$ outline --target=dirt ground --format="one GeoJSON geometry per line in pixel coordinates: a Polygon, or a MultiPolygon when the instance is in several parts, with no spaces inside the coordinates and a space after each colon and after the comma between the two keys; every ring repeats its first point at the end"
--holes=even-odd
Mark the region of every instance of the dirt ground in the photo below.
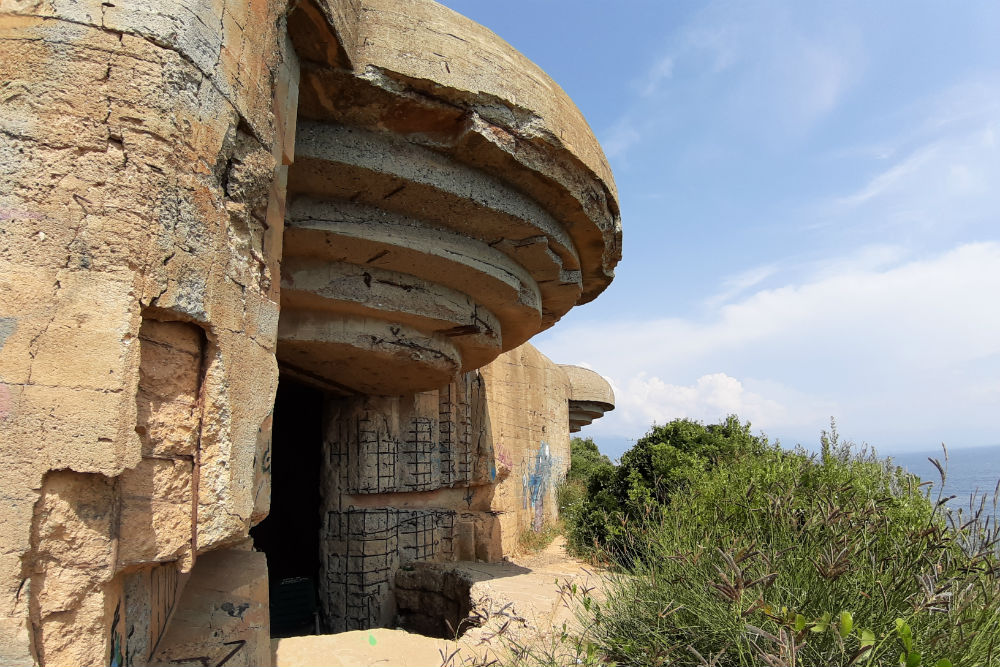
{"type": "Polygon", "coordinates": [[[498,626],[510,621],[507,632],[517,637],[518,641],[551,642],[564,623],[573,628],[574,615],[561,598],[557,582],[591,587],[598,582],[591,567],[566,554],[564,538],[558,537],[547,548],[535,554],[526,555],[505,563],[456,563],[454,569],[462,571],[475,581],[471,593],[478,612],[487,619],[483,626],[469,630],[457,642],[416,635],[400,629],[377,629],[272,640],[275,667],[457,667],[464,664],[474,664],[484,656],[496,657],[503,648],[493,635],[498,626]]]}

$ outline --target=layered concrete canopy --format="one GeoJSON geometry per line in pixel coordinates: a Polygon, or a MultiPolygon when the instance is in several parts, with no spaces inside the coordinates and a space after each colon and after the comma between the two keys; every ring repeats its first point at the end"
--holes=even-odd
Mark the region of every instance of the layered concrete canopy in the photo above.
{"type": "Polygon", "coordinates": [[[566,374],[570,383],[569,408],[570,432],[577,432],[615,407],[615,398],[611,386],[605,378],[594,371],[584,367],[568,365],[559,366],[566,374]]]}
{"type": "Polygon", "coordinates": [[[289,20],[289,32],[301,65],[294,161],[289,171],[278,358],[293,372],[324,379],[346,393],[393,394],[437,388],[458,373],[475,369],[555,323],[573,306],[593,299],[608,285],[620,256],[621,228],[613,181],[604,155],[579,111],[549,77],[490,31],[435,3],[421,0],[328,0],[303,4],[289,20]]]}

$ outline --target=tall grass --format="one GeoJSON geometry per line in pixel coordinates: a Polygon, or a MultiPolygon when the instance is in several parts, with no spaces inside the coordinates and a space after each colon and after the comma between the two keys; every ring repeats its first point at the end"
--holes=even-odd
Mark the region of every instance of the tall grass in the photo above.
{"type": "Polygon", "coordinates": [[[547,521],[537,530],[530,527],[522,531],[518,537],[518,551],[522,554],[534,554],[543,550],[551,544],[555,538],[563,533],[565,529],[562,520],[547,521]]]}
{"type": "Polygon", "coordinates": [[[838,439],[835,430],[824,435],[822,456],[772,447],[736,454],[707,471],[696,472],[660,506],[649,506],[644,517],[620,520],[626,539],[604,557],[623,565],[605,583],[607,599],[598,607],[591,606],[593,639],[608,659],[636,665],[714,664],[719,665],[1000,665],[1000,587],[998,583],[997,532],[981,514],[969,520],[947,519],[943,504],[917,478],[838,439]]]}

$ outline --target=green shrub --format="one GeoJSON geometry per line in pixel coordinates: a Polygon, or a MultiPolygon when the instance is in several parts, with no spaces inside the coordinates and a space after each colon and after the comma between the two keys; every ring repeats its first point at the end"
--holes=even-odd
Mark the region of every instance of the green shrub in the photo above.
{"type": "Polygon", "coordinates": [[[579,517],[587,497],[587,489],[592,477],[603,470],[613,470],[614,466],[606,455],[601,454],[597,446],[591,438],[582,438],[574,437],[571,441],[571,460],[566,479],[557,488],[557,500],[560,511],[560,517],[565,526],[572,526],[579,522],[579,517]]]}
{"type": "Polygon", "coordinates": [[[573,481],[579,481],[586,485],[595,471],[601,468],[609,468],[614,466],[608,457],[600,452],[592,438],[585,438],[573,437],[571,441],[571,461],[566,480],[573,481]]]}
{"type": "Polygon", "coordinates": [[[650,508],[664,506],[673,490],[683,486],[690,479],[711,469],[720,462],[740,453],[751,454],[761,450],[767,442],[750,434],[750,423],[742,424],[736,416],[730,416],[722,423],[707,426],[695,421],[682,419],[655,426],[623,456],[618,466],[598,465],[590,469],[587,497],[567,521],[569,542],[577,552],[600,547],[612,554],[620,552],[633,523],[647,516],[650,508]]]}
{"type": "Polygon", "coordinates": [[[588,507],[605,501],[625,510],[613,536],[612,560],[627,565],[607,577],[605,602],[583,614],[606,658],[636,665],[714,664],[719,665],[988,665],[1000,663],[1000,599],[996,532],[978,522],[949,528],[918,479],[839,440],[835,431],[823,436],[823,454],[818,458],[801,450],[790,452],[754,439],[731,418],[727,438],[707,439],[688,423],[653,430],[662,440],[646,438],[624,457],[614,476],[592,481],[588,507]],[[639,515],[635,503],[646,503],[639,515]]]}

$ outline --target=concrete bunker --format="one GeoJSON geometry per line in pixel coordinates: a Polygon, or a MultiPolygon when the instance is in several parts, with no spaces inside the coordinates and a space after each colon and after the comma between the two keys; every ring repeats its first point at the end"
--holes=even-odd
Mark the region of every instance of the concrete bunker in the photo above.
{"type": "Polygon", "coordinates": [[[607,412],[614,409],[614,394],[608,382],[601,376],[593,370],[577,366],[561,365],[570,382],[569,409],[570,433],[578,432],[593,421],[600,418],[607,412]]]}
{"type": "Polygon", "coordinates": [[[621,228],[614,184],[602,151],[576,107],[542,71],[489,31],[428,0],[254,0],[200,4],[193,13],[162,2],[24,3],[0,11],[0,60],[20,93],[9,101],[16,154],[3,204],[13,217],[6,238],[0,367],[9,508],[0,573],[7,612],[0,617],[0,659],[6,664],[268,664],[270,633],[326,632],[386,625],[414,610],[397,592],[396,573],[410,564],[499,559],[515,550],[518,534],[554,516],[554,485],[568,464],[570,383],[567,374],[525,342],[607,287],[621,253],[621,228]],[[276,603],[283,581],[301,583],[286,618],[269,612],[269,582],[276,603]]]}
{"type": "MultiPolygon", "coordinates": [[[[269,560],[273,633],[343,631],[391,624],[399,620],[394,575],[406,563],[501,559],[523,527],[538,528],[550,513],[563,442],[567,423],[565,378],[536,352],[529,361],[544,368],[532,380],[539,395],[552,392],[554,409],[530,449],[513,459],[492,429],[489,403],[511,389],[506,374],[477,371],[555,322],[573,305],[591,299],[608,283],[618,246],[617,208],[610,189],[587,165],[517,137],[527,119],[498,113],[495,98],[482,92],[496,86],[471,71],[456,78],[457,86],[431,87],[415,76],[412,48],[374,25],[401,20],[395,7],[375,2],[361,10],[306,1],[288,15],[288,36],[279,86],[288,96],[276,108],[284,129],[278,172],[286,186],[281,224],[280,297],[276,357],[280,371],[272,447],[271,515],[251,533],[269,560]],[[282,411],[304,409],[283,404],[283,384],[311,389],[308,444],[285,440],[282,411]],[[297,477],[291,488],[280,470],[281,447],[305,448],[307,461],[315,461],[315,416],[322,415],[318,479],[297,477]],[[296,529],[312,531],[299,541],[303,550],[319,545],[313,573],[306,572],[310,557],[299,554],[299,571],[283,571],[289,539],[267,540],[271,530],[288,536],[296,529]],[[314,625],[308,625],[309,598],[315,591],[314,625]],[[504,518],[503,502],[520,504],[517,508],[504,518]],[[309,520],[283,516],[294,507],[309,520]],[[370,36],[355,41],[351,29],[370,36]],[[510,478],[499,500],[496,488],[510,478]]],[[[426,49],[445,58],[464,58],[462,40],[440,39],[438,21],[479,41],[488,58],[509,59],[515,52],[489,32],[432,3],[409,3],[426,49]]],[[[513,90],[496,89],[493,93],[542,102],[548,94],[529,76],[513,90]]],[[[524,419],[520,413],[500,410],[505,429],[524,419]]],[[[408,34],[412,25],[391,26],[408,34]]]]}

